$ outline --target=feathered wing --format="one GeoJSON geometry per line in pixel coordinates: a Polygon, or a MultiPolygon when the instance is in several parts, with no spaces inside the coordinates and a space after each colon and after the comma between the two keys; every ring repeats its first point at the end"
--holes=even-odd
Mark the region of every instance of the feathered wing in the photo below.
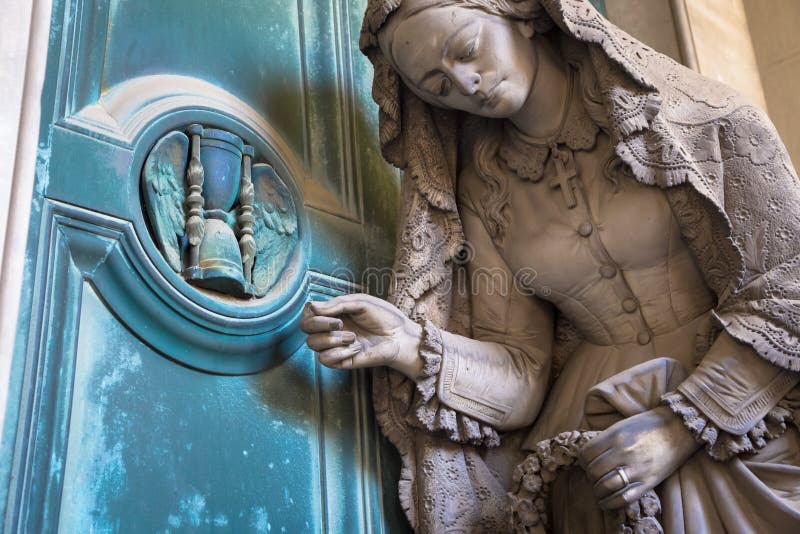
{"type": "Polygon", "coordinates": [[[252,178],[255,194],[254,208],[256,253],[252,280],[258,296],[263,296],[275,283],[286,267],[298,240],[298,229],[297,212],[291,193],[272,167],[266,164],[255,164],[252,168],[252,178]]]}
{"type": "Polygon", "coordinates": [[[182,271],[181,248],[181,239],[184,235],[185,217],[184,205],[186,196],[184,179],[188,162],[189,146],[189,139],[184,133],[174,130],[159,140],[148,156],[143,171],[143,185],[145,204],[158,246],[171,268],[177,272],[182,271]]]}

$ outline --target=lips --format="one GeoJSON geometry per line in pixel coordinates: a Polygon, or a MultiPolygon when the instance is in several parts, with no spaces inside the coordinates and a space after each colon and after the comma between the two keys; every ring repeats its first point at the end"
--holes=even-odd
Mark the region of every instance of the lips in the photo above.
{"type": "Polygon", "coordinates": [[[498,94],[497,90],[499,86],[503,80],[500,80],[494,85],[482,100],[481,107],[490,107],[495,106],[498,94]]]}

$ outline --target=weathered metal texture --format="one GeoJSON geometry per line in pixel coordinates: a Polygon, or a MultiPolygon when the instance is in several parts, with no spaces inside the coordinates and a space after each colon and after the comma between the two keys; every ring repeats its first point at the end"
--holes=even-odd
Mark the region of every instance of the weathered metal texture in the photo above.
{"type": "Polygon", "coordinates": [[[298,214],[290,191],[270,165],[261,163],[255,165],[258,187],[254,188],[252,180],[254,148],[229,132],[193,124],[186,129],[192,140],[179,131],[170,132],[160,139],[147,157],[142,174],[142,191],[149,225],[159,248],[172,269],[195,286],[242,298],[264,297],[273,286],[286,275],[286,268],[296,251],[298,243],[298,214]]]}
{"type": "MultiPolygon", "coordinates": [[[[382,161],[372,133],[375,123],[368,91],[370,72],[355,48],[363,1],[241,1],[234,10],[220,2],[179,0],[166,3],[134,3],[109,0],[56,0],[43,104],[38,171],[29,236],[27,271],[0,462],[11,467],[0,485],[2,532],[178,532],[183,530],[245,532],[345,532],[393,530],[404,521],[394,509],[383,509],[377,435],[371,418],[366,377],[320,369],[295,329],[304,302],[360,289],[350,281],[370,267],[385,267],[392,257],[397,177],[382,161]],[[252,243],[244,247],[239,234],[232,244],[237,251],[253,246],[253,283],[268,288],[262,298],[243,300],[192,287],[176,272],[177,258],[159,248],[161,238],[190,239],[187,230],[154,229],[147,219],[141,176],[149,153],[169,131],[186,131],[171,149],[191,151],[192,123],[232,133],[252,147],[252,173],[235,179],[242,191],[252,181],[252,243]],[[277,259],[285,269],[259,268],[258,255],[277,259]],[[281,216],[295,209],[296,219],[281,216]]],[[[211,179],[207,168],[195,181],[201,198],[211,179]]],[[[186,203],[184,217],[210,206],[186,203]]],[[[169,175],[154,183],[169,197],[169,175]]],[[[247,209],[231,216],[244,230],[247,209]]],[[[167,211],[155,215],[170,221],[167,211]]]]}

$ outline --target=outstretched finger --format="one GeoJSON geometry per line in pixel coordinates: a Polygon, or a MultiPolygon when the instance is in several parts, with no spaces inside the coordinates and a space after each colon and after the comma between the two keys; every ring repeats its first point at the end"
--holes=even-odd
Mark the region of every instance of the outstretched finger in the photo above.
{"type": "Polygon", "coordinates": [[[331,368],[340,368],[336,366],[343,360],[350,358],[361,351],[363,347],[360,342],[355,342],[351,344],[343,347],[332,348],[319,352],[318,355],[319,361],[324,365],[331,368]]]}
{"type": "Polygon", "coordinates": [[[366,312],[367,307],[366,303],[349,295],[345,295],[326,301],[312,302],[310,306],[313,312],[317,315],[335,317],[344,314],[354,314],[366,312]]]}
{"type": "Polygon", "coordinates": [[[320,352],[333,348],[351,345],[356,339],[356,334],[348,331],[335,331],[331,332],[324,332],[309,335],[306,342],[309,348],[315,351],[320,352]]]}
{"type": "Polygon", "coordinates": [[[342,320],[334,317],[327,317],[315,315],[311,315],[301,319],[300,327],[302,331],[308,334],[312,334],[324,332],[329,332],[343,329],[343,324],[342,320]]]}
{"type": "Polygon", "coordinates": [[[398,349],[397,344],[393,341],[386,341],[357,353],[348,358],[344,358],[334,367],[340,369],[351,369],[367,367],[372,367],[386,364],[396,357],[398,349]]]}

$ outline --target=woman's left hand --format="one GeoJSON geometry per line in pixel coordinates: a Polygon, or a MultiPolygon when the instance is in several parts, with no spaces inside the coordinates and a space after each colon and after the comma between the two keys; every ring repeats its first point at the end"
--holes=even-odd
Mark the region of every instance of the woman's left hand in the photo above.
{"type": "Polygon", "coordinates": [[[662,406],[627,418],[613,425],[599,434],[581,449],[579,459],[588,476],[594,483],[594,493],[601,507],[608,510],[620,508],[639,499],[649,490],[653,489],[686,462],[699,447],[693,436],[680,419],[668,407],[662,406]]]}

